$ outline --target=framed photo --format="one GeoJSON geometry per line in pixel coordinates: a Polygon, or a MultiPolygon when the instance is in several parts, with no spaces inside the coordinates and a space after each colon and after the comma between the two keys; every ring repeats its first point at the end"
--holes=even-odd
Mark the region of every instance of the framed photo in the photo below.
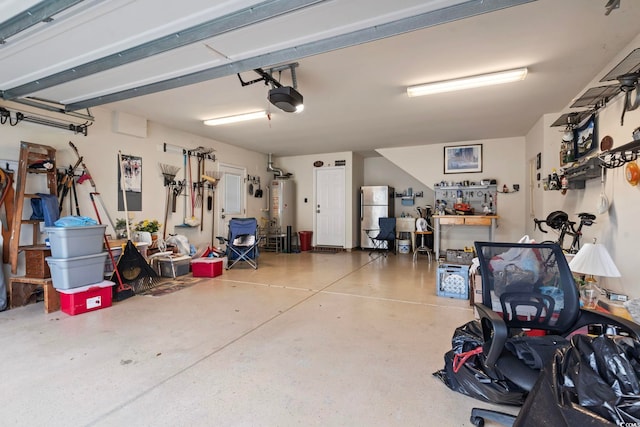
{"type": "Polygon", "coordinates": [[[541,153],[537,153],[536,158],[536,168],[537,170],[541,169],[541,153]]]}
{"type": "Polygon", "coordinates": [[[124,202],[121,185],[123,185],[125,190],[128,211],[142,211],[142,157],[127,155],[121,155],[122,164],[120,164],[120,158],[118,158],[117,180],[118,210],[123,212],[124,208],[124,202]],[[124,173],[123,177],[121,173],[121,169],[124,173]]]}
{"type": "Polygon", "coordinates": [[[482,172],[482,144],[455,146],[444,147],[444,174],[467,173],[482,172]]]}
{"type": "Polygon", "coordinates": [[[581,125],[575,128],[573,132],[574,134],[574,157],[576,160],[590,153],[597,146],[597,130],[595,113],[593,114],[581,125]]]}

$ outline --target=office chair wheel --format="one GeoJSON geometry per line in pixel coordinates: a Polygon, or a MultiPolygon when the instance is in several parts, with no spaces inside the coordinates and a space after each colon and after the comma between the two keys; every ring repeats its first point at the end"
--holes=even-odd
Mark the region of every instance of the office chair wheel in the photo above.
{"type": "Polygon", "coordinates": [[[483,427],[485,423],[485,421],[483,417],[477,416],[472,415],[470,418],[470,422],[474,425],[479,427],[483,427]]]}

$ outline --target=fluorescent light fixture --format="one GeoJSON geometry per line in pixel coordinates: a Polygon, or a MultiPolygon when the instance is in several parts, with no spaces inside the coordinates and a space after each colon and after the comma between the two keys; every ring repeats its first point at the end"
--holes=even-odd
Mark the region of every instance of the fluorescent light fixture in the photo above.
{"type": "Polygon", "coordinates": [[[203,121],[204,124],[210,126],[214,126],[234,123],[244,121],[263,118],[267,116],[266,111],[259,111],[231,116],[216,118],[203,121]]]}
{"type": "Polygon", "coordinates": [[[461,78],[443,81],[429,83],[407,87],[407,96],[412,97],[440,93],[480,87],[493,85],[524,80],[528,72],[528,68],[521,68],[512,70],[498,72],[461,78]]]}

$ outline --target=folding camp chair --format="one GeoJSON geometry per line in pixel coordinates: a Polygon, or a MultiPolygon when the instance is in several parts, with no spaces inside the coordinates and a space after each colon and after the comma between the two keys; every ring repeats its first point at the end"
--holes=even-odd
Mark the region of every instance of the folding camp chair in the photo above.
{"type": "Polygon", "coordinates": [[[384,250],[383,254],[386,258],[387,253],[390,251],[395,254],[396,223],[396,217],[381,217],[379,220],[379,230],[375,236],[370,236],[370,238],[374,247],[369,254],[370,255],[379,248],[384,250]]]}
{"type": "Polygon", "coordinates": [[[256,218],[232,218],[229,222],[229,233],[228,238],[218,236],[217,238],[221,244],[226,244],[226,255],[228,258],[228,263],[227,270],[232,268],[241,261],[247,262],[253,269],[258,269],[258,260],[259,252],[258,248],[261,238],[258,232],[258,226],[256,218]]]}

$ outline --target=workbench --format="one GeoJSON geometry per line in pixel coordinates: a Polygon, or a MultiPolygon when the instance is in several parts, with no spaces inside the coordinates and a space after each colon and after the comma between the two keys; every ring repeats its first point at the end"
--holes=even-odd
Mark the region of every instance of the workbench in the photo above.
{"type": "Polygon", "coordinates": [[[434,252],[437,258],[440,256],[441,237],[441,226],[463,227],[468,226],[483,227],[487,227],[489,232],[488,240],[493,242],[499,216],[495,215],[433,215],[434,229],[434,252]]]}

